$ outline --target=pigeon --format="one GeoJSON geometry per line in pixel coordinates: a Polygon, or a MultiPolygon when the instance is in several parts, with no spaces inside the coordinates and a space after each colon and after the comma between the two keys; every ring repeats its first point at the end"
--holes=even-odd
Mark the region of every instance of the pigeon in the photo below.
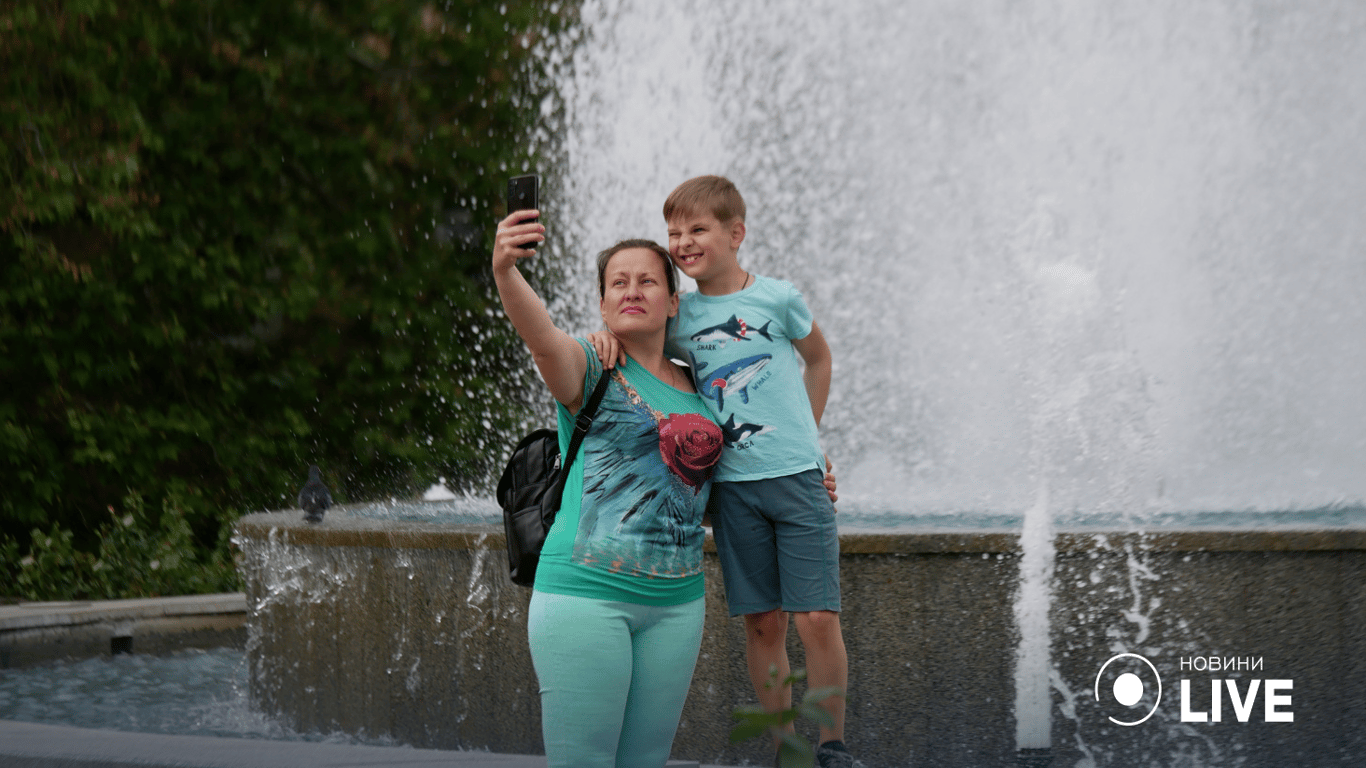
{"type": "Polygon", "coordinates": [[[318,523],[322,521],[325,512],[333,503],[332,497],[327,487],[323,484],[319,468],[315,465],[310,465],[308,480],[299,493],[297,500],[299,507],[305,511],[305,521],[312,523],[318,523]]]}

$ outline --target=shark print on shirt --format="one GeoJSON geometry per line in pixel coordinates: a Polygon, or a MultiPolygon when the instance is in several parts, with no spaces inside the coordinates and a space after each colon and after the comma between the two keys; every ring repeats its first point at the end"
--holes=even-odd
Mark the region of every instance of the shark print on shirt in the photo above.
{"type": "MultiPolygon", "coordinates": [[[[752,339],[748,336],[749,329],[748,325],[736,315],[732,315],[728,321],[702,330],[690,337],[692,341],[702,343],[716,343],[723,346],[729,341],[748,341],[752,339]]],[[[752,329],[768,341],[773,341],[772,337],[768,331],[772,321],[768,321],[760,328],[752,329]]]]}

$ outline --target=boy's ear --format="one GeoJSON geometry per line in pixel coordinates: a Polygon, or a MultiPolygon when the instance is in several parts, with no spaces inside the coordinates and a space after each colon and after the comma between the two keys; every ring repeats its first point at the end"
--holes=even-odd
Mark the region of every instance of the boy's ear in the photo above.
{"type": "Polygon", "coordinates": [[[736,218],[731,226],[731,246],[732,250],[737,250],[743,241],[746,233],[745,223],[742,219],[736,218]]]}

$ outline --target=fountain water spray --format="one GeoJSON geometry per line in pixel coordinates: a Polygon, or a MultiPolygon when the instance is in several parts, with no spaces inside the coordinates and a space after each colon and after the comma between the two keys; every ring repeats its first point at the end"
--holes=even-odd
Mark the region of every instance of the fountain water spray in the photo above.
{"type": "MultiPolygon", "coordinates": [[[[1038,488],[1036,410],[1062,398],[1094,399],[1076,416],[1090,418],[1106,400],[1122,415],[1144,413],[1140,437],[1115,428],[1080,446],[1091,456],[1118,456],[1137,440],[1152,440],[1153,477],[1134,482],[1142,502],[1183,510],[1292,510],[1366,498],[1366,481],[1355,458],[1366,446],[1365,306],[1354,287],[1366,282],[1366,225],[1355,202],[1366,198],[1366,157],[1355,138],[1366,126],[1366,82],[1345,74],[1366,58],[1358,42],[1365,10],[1348,0],[1277,11],[1227,0],[1165,1],[1132,10],[1086,0],[979,6],[863,0],[849,3],[587,0],[572,34],[543,43],[551,72],[535,144],[546,155],[546,209],[555,229],[544,268],[567,278],[552,308],[573,331],[594,330],[592,254],[623,236],[665,237],[660,204],[674,185],[695,174],[721,172],[736,180],[750,207],[742,264],[799,285],[838,355],[823,439],[842,467],[842,492],[933,511],[1025,511],[1038,488]],[[1061,344],[1038,334],[1054,297],[1083,306],[1061,344]],[[1039,377],[1069,388],[1043,394],[1026,381],[1031,367],[1059,364],[1076,376],[1039,377]]],[[[1079,464],[1070,487],[1080,509],[1112,507],[1112,478],[1090,483],[1079,464]]],[[[1050,426],[1085,433],[1064,418],[1050,426]]]]}
{"type": "MultiPolygon", "coordinates": [[[[1113,653],[1177,654],[1294,652],[1266,660],[1296,682],[1296,716],[1360,710],[1359,631],[1360,612],[1345,604],[1365,546],[1360,529],[1297,533],[1292,542],[1250,521],[1302,510],[1330,516],[1366,501],[1366,318],[1365,285],[1366,113],[1366,7],[1355,0],[1255,5],[1232,0],[1156,0],[1138,7],[1087,0],[967,4],[935,0],[766,0],[762,2],[583,0],[572,28],[539,44],[550,73],[534,143],[541,156],[549,245],[533,267],[557,278],[550,308],[571,332],[597,328],[592,254],[622,237],[665,237],[660,204],[683,179],[718,172],[735,180],[749,203],[743,266],[799,285],[835,352],[834,384],[823,422],[823,447],[840,464],[841,504],[897,519],[932,517],[969,529],[1023,521],[1022,557],[1004,533],[849,536],[847,621],[873,644],[852,657],[851,721],[878,764],[913,765],[951,753],[958,765],[996,763],[1012,746],[1039,763],[1067,751],[1086,765],[1286,765],[1294,754],[1366,754],[1361,730],[1191,729],[1159,712],[1142,729],[1111,726],[1089,694],[1100,662],[1113,653]],[[1152,533],[1155,516],[1236,519],[1242,531],[1152,533]],[[1078,533],[1081,522],[1098,520],[1105,533],[1078,533]],[[1296,600],[1273,600],[1291,582],[1296,600]]],[[[258,662],[284,680],[272,696],[302,721],[382,729],[418,743],[535,750],[534,734],[485,735],[529,718],[488,718],[491,697],[536,711],[523,649],[522,601],[476,535],[339,521],[276,538],[272,515],[244,522],[252,598],[267,616],[258,662]],[[335,678],[360,681],[357,706],[294,693],[335,678]],[[289,636],[338,660],[313,664],[292,649],[289,636]],[[393,711],[437,713],[432,721],[384,722],[393,711]],[[402,628],[365,634],[404,615],[402,628]]],[[[740,657],[718,631],[709,642],[679,738],[712,755],[728,709],[750,690],[710,660],[740,657]]]]}
{"type": "Polygon", "coordinates": [[[673,185],[703,172],[735,179],[750,206],[743,265],[799,285],[836,352],[834,383],[822,430],[826,449],[841,463],[841,497],[872,508],[971,515],[978,511],[1024,514],[1016,676],[1017,746],[1047,748],[1051,708],[1049,615],[1055,528],[1077,514],[1098,514],[1139,527],[1151,512],[1304,509],[1366,499],[1358,458],[1366,449],[1366,307],[1355,287],[1366,283],[1366,224],[1355,202],[1366,198],[1366,156],[1356,138],[1366,127],[1366,81],[1345,75],[1366,66],[1360,41],[1366,12],[1348,0],[1278,10],[1222,0],[1167,0],[1136,9],[1085,0],[977,5],[890,1],[655,4],[628,0],[588,0],[573,36],[546,42],[545,58],[555,66],[538,141],[553,163],[549,200],[555,271],[574,275],[556,309],[570,326],[592,330],[590,255],[619,237],[664,235],[658,207],[673,185]]]}

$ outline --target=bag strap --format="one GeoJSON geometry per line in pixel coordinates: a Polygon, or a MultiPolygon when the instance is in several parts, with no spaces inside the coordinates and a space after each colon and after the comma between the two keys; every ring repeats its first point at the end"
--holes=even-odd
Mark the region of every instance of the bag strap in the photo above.
{"type": "Polygon", "coordinates": [[[580,446],[589,429],[608,384],[609,376],[604,369],[589,400],[580,410],[577,416],[567,455],[561,459],[561,465],[556,480],[550,493],[554,501],[553,508],[544,509],[542,522],[545,531],[549,531],[559,510],[561,500],[569,473],[569,468],[576,457],[580,446]]]}
{"type": "Polygon", "coordinates": [[[567,458],[561,461],[561,472],[565,474],[577,455],[580,445],[590,428],[598,407],[605,393],[610,376],[608,372],[604,369],[595,388],[586,404],[580,410],[576,418],[575,426],[567,453],[567,458]]]}

